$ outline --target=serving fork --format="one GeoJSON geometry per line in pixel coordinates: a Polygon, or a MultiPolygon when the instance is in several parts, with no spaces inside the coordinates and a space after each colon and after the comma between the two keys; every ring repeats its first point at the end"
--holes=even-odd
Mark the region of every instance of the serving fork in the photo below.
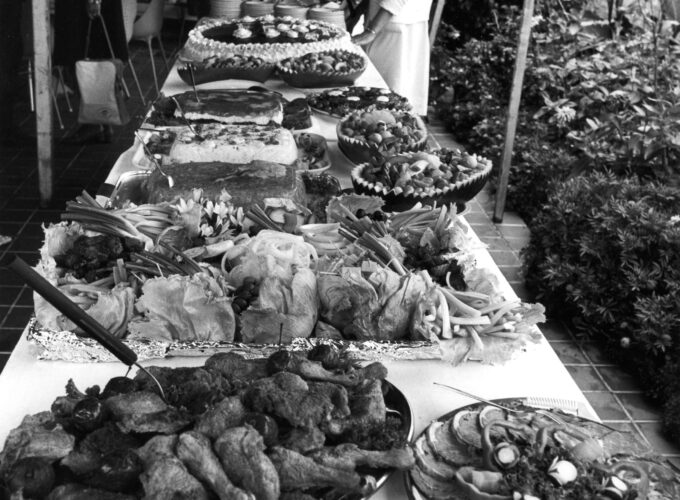
{"type": "MultiPolygon", "coordinates": [[[[559,425],[567,425],[566,422],[550,410],[560,410],[581,417],[580,412],[582,404],[577,401],[546,396],[529,396],[522,398],[516,398],[523,404],[534,408],[535,413],[540,414],[552,420],[559,425]]],[[[445,384],[434,382],[434,385],[446,388],[465,396],[478,401],[495,407],[507,412],[519,414],[527,412],[522,410],[518,410],[481,397],[458,388],[445,384]]],[[[593,422],[613,431],[619,431],[619,430],[597,421],[593,422]]]]}
{"type": "Polygon", "coordinates": [[[179,111],[182,118],[185,123],[191,132],[200,143],[206,139],[199,134],[192,124],[185,115],[184,111],[179,102],[173,95],[171,98],[174,103],[179,111]]]}
{"type": "Polygon", "coordinates": [[[158,171],[167,179],[169,187],[172,188],[174,185],[174,180],[171,175],[167,174],[161,167],[160,163],[155,156],[149,149],[146,143],[139,133],[135,130],[135,135],[142,145],[146,155],[151,160],[158,171]]]}

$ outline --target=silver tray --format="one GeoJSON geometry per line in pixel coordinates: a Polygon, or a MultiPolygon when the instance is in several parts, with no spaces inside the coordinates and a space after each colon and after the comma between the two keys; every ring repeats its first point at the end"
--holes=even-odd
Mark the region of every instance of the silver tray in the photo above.
{"type": "MultiPolygon", "coordinates": [[[[123,342],[135,352],[140,360],[158,359],[183,356],[192,357],[209,356],[219,352],[236,352],[249,359],[267,357],[278,350],[307,351],[318,345],[331,345],[346,353],[349,358],[359,361],[367,361],[441,359],[442,354],[438,344],[425,341],[386,342],[372,341],[353,341],[312,338],[296,338],[289,344],[249,344],[226,342],[174,342],[159,340],[123,340],[123,342]]],[[[58,331],[42,327],[34,317],[28,324],[28,339],[40,348],[37,359],[88,363],[95,362],[117,362],[118,360],[94,339],[81,337],[69,331],[58,331]]]]}
{"type": "Polygon", "coordinates": [[[146,203],[148,199],[148,192],[146,188],[146,182],[151,174],[151,171],[145,170],[126,172],[122,173],[112,190],[105,207],[109,209],[121,208],[127,202],[133,203],[137,205],[146,203]]]}

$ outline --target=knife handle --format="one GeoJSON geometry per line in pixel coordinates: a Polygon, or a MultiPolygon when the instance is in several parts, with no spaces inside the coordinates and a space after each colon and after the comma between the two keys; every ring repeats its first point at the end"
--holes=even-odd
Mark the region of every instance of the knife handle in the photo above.
{"type": "Polygon", "coordinates": [[[21,258],[13,254],[7,253],[0,261],[0,265],[7,267],[17,274],[35,291],[89,335],[95,339],[118,359],[128,366],[135,364],[137,360],[137,354],[115,337],[104,327],[32,268],[21,258]]]}

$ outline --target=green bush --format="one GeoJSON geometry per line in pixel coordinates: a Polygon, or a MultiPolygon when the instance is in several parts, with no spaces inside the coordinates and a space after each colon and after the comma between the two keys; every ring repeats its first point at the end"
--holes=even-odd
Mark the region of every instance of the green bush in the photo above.
{"type": "MultiPolygon", "coordinates": [[[[532,36],[513,157],[507,207],[530,219],[536,211],[536,202],[545,201],[552,180],[564,179],[567,164],[579,166],[573,174],[608,170],[622,176],[634,176],[679,185],[680,181],[680,93],[676,82],[680,81],[680,66],[676,63],[680,46],[674,38],[642,15],[640,26],[631,26],[625,35],[617,35],[615,39],[597,38],[580,28],[578,11],[565,11],[548,1],[540,3],[532,36]],[[545,146],[550,150],[559,152],[556,162],[546,161],[545,146]]],[[[484,39],[469,38],[457,45],[449,41],[462,39],[461,34],[449,26],[443,29],[433,52],[432,85],[436,108],[457,139],[472,151],[488,157],[498,166],[504,141],[506,112],[515,57],[519,16],[519,9],[503,7],[487,22],[484,39]]]]}
{"type": "Polygon", "coordinates": [[[674,425],[673,436],[680,441],[679,400],[672,399],[680,388],[680,249],[680,190],[672,187],[595,173],[571,179],[558,187],[531,224],[531,240],[524,252],[527,285],[554,315],[558,315],[572,324],[583,334],[599,340],[612,357],[637,375],[650,396],[661,402],[667,402],[667,408],[674,416],[667,415],[667,429],[674,425]]]}

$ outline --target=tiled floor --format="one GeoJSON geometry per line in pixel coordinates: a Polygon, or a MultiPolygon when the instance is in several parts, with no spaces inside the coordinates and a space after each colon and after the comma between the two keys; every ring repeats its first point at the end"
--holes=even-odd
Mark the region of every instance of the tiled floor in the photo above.
{"type": "MultiPolygon", "coordinates": [[[[84,189],[94,194],[119,154],[131,145],[133,134],[145,111],[137,94],[130,73],[125,74],[133,97],[127,102],[133,118],[128,126],[116,128],[112,144],[76,146],[60,143],[60,137],[68,130],[75,127],[75,115],[67,112],[63,97],[58,98],[67,130],[57,130],[54,152],[55,196],[51,207],[40,209],[37,188],[37,174],[34,144],[22,147],[2,148],[0,152],[0,234],[13,236],[12,244],[0,248],[0,255],[9,250],[18,254],[32,264],[36,262],[42,241],[41,224],[58,220],[66,201],[71,200],[84,189]]],[[[562,324],[550,322],[541,326],[542,330],[561,359],[599,415],[607,423],[640,434],[654,446],[656,450],[680,464],[680,449],[665,440],[661,434],[659,409],[651,406],[643,398],[641,389],[631,377],[607,361],[592,343],[579,340],[562,324]]],[[[520,271],[519,251],[528,242],[529,232],[522,220],[513,213],[506,213],[502,224],[494,224],[491,219],[494,206],[494,200],[488,188],[469,204],[470,210],[466,217],[475,231],[484,242],[501,270],[520,297],[527,298],[520,271]]],[[[32,313],[32,299],[30,291],[8,270],[0,269],[0,370],[5,363],[32,313]]],[[[145,45],[133,45],[133,61],[148,99],[154,96],[149,56],[145,45]]],[[[434,143],[449,147],[455,143],[444,127],[433,120],[429,127],[434,143]]],[[[32,131],[34,117],[29,111],[27,99],[19,104],[20,130],[29,135],[32,131]]],[[[168,49],[177,48],[170,38],[178,32],[172,27],[163,35],[168,49]]],[[[164,72],[161,57],[156,55],[157,67],[164,72]]]]}

